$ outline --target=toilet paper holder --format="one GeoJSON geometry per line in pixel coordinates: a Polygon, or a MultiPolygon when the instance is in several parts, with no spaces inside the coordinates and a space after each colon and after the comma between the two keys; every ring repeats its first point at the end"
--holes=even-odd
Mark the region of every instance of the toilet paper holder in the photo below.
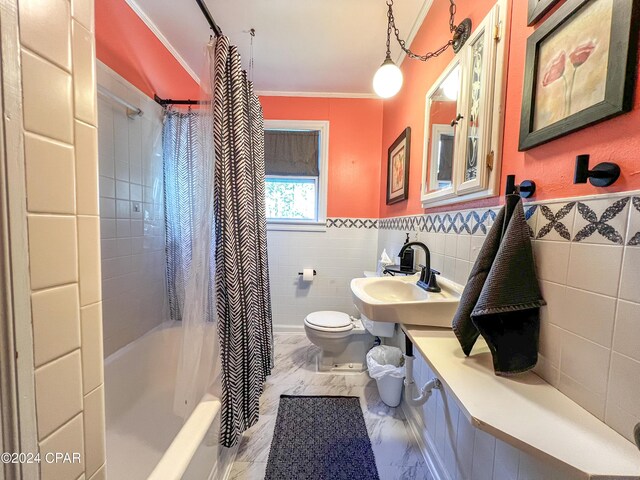
{"type": "MultiPolygon", "coordinates": [[[[314,268],[313,273],[314,276],[318,274],[317,273],[315,269],[314,268]]],[[[302,276],[303,274],[303,272],[298,272],[298,275],[302,276]]]]}

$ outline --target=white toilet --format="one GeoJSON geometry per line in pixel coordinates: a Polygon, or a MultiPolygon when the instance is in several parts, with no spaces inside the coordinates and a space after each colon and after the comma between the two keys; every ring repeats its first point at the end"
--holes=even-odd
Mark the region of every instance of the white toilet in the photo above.
{"type": "Polygon", "coordinates": [[[373,345],[374,338],[364,327],[361,321],[351,317],[346,313],[334,311],[319,311],[309,314],[304,320],[304,326],[306,334],[310,341],[322,350],[317,359],[317,371],[342,371],[361,372],[366,370],[365,356],[367,352],[373,345]]]}
{"type": "MultiPolygon", "coordinates": [[[[307,337],[315,345],[322,349],[316,360],[317,370],[323,372],[361,372],[366,370],[366,354],[374,344],[374,336],[393,336],[394,323],[373,322],[363,316],[362,321],[342,312],[332,311],[318,311],[310,314],[304,320],[304,326],[307,337]]],[[[366,276],[372,275],[368,272],[364,272],[366,276]]]]}

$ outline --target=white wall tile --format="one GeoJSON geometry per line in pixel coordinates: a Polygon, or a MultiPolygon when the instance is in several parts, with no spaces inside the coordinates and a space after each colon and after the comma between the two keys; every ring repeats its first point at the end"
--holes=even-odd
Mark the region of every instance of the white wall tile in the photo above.
{"type": "Polygon", "coordinates": [[[604,394],[606,390],[610,350],[588,340],[568,332],[564,331],[562,335],[561,358],[561,366],[564,373],[583,385],[591,391],[597,394],[604,394]]]}
{"type": "Polygon", "coordinates": [[[581,383],[566,375],[560,371],[557,388],[564,394],[586,410],[601,420],[604,420],[606,397],[605,393],[597,393],[591,390],[581,383]]]}
{"type": "Polygon", "coordinates": [[[104,465],[88,480],[106,480],[106,466],[104,465]]]}
{"type": "MultiPolygon", "coordinates": [[[[117,179],[101,177],[101,221],[103,249],[101,258],[103,311],[104,353],[107,356],[167,319],[165,292],[164,226],[163,195],[155,195],[151,187],[146,194],[149,203],[142,204],[144,194],[142,185],[129,182],[136,180],[136,171],[140,170],[143,156],[147,162],[152,182],[157,184],[156,189],[162,193],[162,157],[154,154],[162,127],[161,117],[154,106],[144,107],[145,115],[132,120],[127,118],[124,108],[100,98],[98,106],[99,126],[99,169],[117,179]]],[[[128,86],[121,80],[114,80],[118,89],[118,94],[135,104],[146,102],[144,95],[128,86]]],[[[99,81],[104,83],[105,69],[101,66],[98,71],[99,81]]]]}
{"type": "Polygon", "coordinates": [[[621,434],[631,442],[635,442],[634,435],[634,428],[636,424],[640,423],[640,416],[635,416],[615,405],[611,400],[607,404],[605,417],[606,423],[612,427],[615,430],[621,434]]]}
{"type": "Polygon", "coordinates": [[[94,29],[94,0],[71,0],[71,11],[73,18],[79,22],[88,30],[93,33],[94,29]]]}
{"type": "Polygon", "coordinates": [[[75,115],[80,120],[93,126],[97,125],[95,100],[96,94],[95,55],[93,34],[78,22],[74,20],[72,23],[72,45],[75,115]]]}
{"type": "Polygon", "coordinates": [[[92,476],[105,462],[105,438],[104,434],[105,428],[105,417],[104,388],[101,386],[85,396],[84,401],[84,435],[85,457],[85,472],[86,476],[92,476]]]}
{"type": "Polygon", "coordinates": [[[457,241],[456,252],[456,258],[459,259],[469,261],[471,253],[471,235],[458,235],[457,241]]]}
{"type": "Polygon", "coordinates": [[[640,285],[640,247],[625,247],[622,269],[622,274],[620,292],[620,298],[638,303],[640,303],[640,288],[637,287],[640,285]]]}
{"type": "Polygon", "coordinates": [[[615,298],[567,287],[564,292],[564,297],[561,301],[563,306],[561,315],[557,316],[555,323],[559,326],[574,333],[606,347],[611,347],[616,302],[615,298]]]}
{"type": "Polygon", "coordinates": [[[31,280],[31,288],[35,290],[73,282],[77,282],[78,270],[76,221],[75,217],[50,216],[42,215],[29,215],[28,221],[29,239],[29,253],[31,280]]]}
{"type": "Polygon", "coordinates": [[[613,347],[614,351],[640,361],[640,304],[633,303],[620,300],[618,304],[616,317],[613,347]]]}
{"type": "Polygon", "coordinates": [[[577,243],[573,242],[571,246],[567,284],[571,286],[610,296],[617,296],[623,250],[623,246],[615,246],[577,243]]]}
{"type": "Polygon", "coordinates": [[[23,50],[22,57],[23,109],[25,130],[36,133],[71,144],[73,140],[73,113],[72,82],[71,75],[60,68],[28,52],[23,50]],[[46,78],[46,82],[41,81],[46,78]]]}
{"type": "Polygon", "coordinates": [[[98,199],[99,197],[98,190],[98,159],[97,132],[96,128],[75,120],[75,141],[77,213],[83,215],[99,215],[98,199]]]}
{"type": "Polygon", "coordinates": [[[73,147],[34,134],[26,133],[24,137],[25,149],[27,196],[27,207],[30,212],[47,213],[74,214],[76,206],[75,190],[74,153],[73,147]]]}
{"type": "Polygon", "coordinates": [[[494,463],[493,476],[493,480],[517,480],[518,476],[519,458],[519,451],[514,447],[498,439],[496,441],[494,463]]]}
{"type": "Polygon", "coordinates": [[[467,419],[464,415],[460,414],[458,418],[456,451],[458,460],[457,463],[457,478],[460,480],[473,480],[472,472],[472,468],[474,452],[474,445],[476,430],[467,419]]]}
{"type": "Polygon", "coordinates": [[[613,353],[611,365],[611,371],[610,375],[608,403],[618,407],[636,417],[640,417],[640,403],[638,400],[640,397],[640,363],[628,357],[617,353],[613,353]]]}
{"type": "Polygon", "coordinates": [[[101,292],[100,251],[100,226],[99,217],[95,216],[77,216],[78,228],[78,247],[80,282],[80,299],[82,307],[99,301],[101,292]]]}
{"type": "Polygon", "coordinates": [[[36,404],[38,430],[39,438],[43,439],[61,426],[82,410],[82,380],[80,350],[76,351],[51,362],[37,369],[35,374],[36,404]]]}
{"type": "Polygon", "coordinates": [[[81,309],[82,360],[83,368],[83,390],[85,394],[96,388],[98,386],[103,383],[103,337],[102,314],[102,306],[99,302],[81,309]]]}
{"type": "Polygon", "coordinates": [[[83,434],[83,426],[82,415],[77,415],[62,427],[40,443],[40,450],[41,458],[45,458],[48,454],[65,453],[74,454],[79,454],[80,458],[80,462],[57,463],[41,462],[41,480],[62,480],[77,479],[84,469],[84,459],[85,461],[83,434]]]}
{"type": "Polygon", "coordinates": [[[496,439],[489,434],[480,430],[477,430],[475,435],[473,459],[472,476],[473,480],[492,480],[493,476],[494,459],[496,444],[496,439]]]}
{"type": "Polygon", "coordinates": [[[572,246],[567,242],[539,241],[534,241],[533,245],[537,274],[540,279],[562,284],[566,283],[568,269],[570,248],[572,246]]]}
{"type": "Polygon", "coordinates": [[[20,29],[20,39],[22,44],[31,50],[68,71],[70,71],[71,65],[70,33],[70,6],[68,0],[20,0],[19,5],[20,29]]]}
{"type": "Polygon", "coordinates": [[[34,361],[36,367],[72,351],[80,347],[80,328],[79,297],[77,284],[63,286],[40,291],[32,294],[31,300],[34,342],[34,361]]]}

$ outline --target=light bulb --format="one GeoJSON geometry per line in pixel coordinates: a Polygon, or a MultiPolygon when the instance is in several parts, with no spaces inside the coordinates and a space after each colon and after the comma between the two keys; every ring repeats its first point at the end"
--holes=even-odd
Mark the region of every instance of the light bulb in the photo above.
{"type": "Polygon", "coordinates": [[[383,98],[390,98],[397,94],[401,87],[403,82],[403,76],[400,68],[395,65],[391,59],[388,56],[375,74],[373,80],[373,87],[376,94],[383,98]]]}

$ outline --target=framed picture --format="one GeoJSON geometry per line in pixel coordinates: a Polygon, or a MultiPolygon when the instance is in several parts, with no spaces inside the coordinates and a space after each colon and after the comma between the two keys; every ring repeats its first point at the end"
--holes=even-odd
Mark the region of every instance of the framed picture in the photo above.
{"type": "Polygon", "coordinates": [[[411,131],[408,126],[394,142],[388,150],[388,167],[386,204],[388,205],[407,200],[408,196],[409,168],[411,131]]]}
{"type": "Polygon", "coordinates": [[[568,0],[528,38],[527,46],[519,144],[519,150],[523,151],[578,130],[586,126],[612,117],[631,110],[635,81],[638,14],[635,0],[568,0]]]}
{"type": "Polygon", "coordinates": [[[559,0],[528,0],[528,26],[532,26],[542,18],[553,6],[559,2],[559,0]]]}

